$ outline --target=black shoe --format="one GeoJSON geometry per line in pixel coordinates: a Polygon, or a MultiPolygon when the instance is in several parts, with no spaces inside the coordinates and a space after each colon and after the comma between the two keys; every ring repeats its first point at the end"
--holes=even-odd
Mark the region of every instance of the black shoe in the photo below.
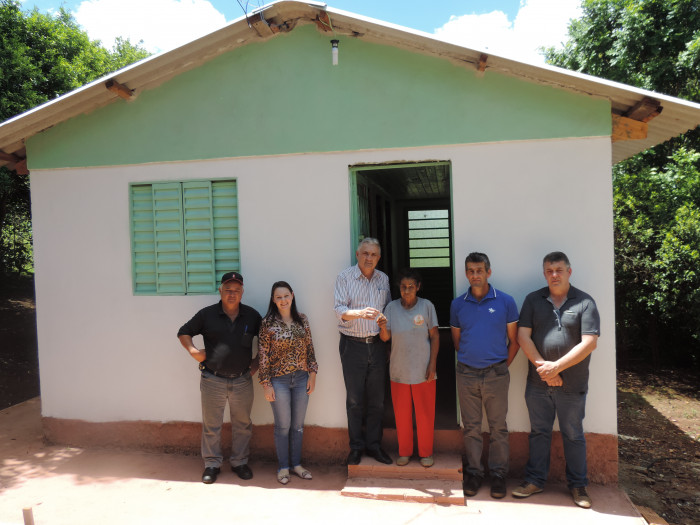
{"type": "Polygon", "coordinates": [[[348,455],[347,458],[347,465],[357,465],[360,463],[362,455],[362,451],[357,449],[352,449],[348,455]]]}
{"type": "Polygon", "coordinates": [[[219,473],[220,473],[220,468],[216,467],[206,467],[203,473],[202,478],[202,482],[206,484],[211,484],[215,482],[219,473]]]}
{"type": "Polygon", "coordinates": [[[491,488],[490,493],[492,498],[500,499],[505,497],[506,493],[506,480],[501,476],[497,475],[493,475],[491,478],[491,488]]]}
{"type": "Polygon", "coordinates": [[[238,477],[244,480],[249,480],[253,478],[253,472],[247,464],[243,464],[238,466],[232,467],[232,471],[238,475],[238,477]]]}
{"type": "Polygon", "coordinates": [[[373,458],[377,461],[384,464],[391,464],[394,462],[387,453],[380,448],[374,450],[370,450],[366,451],[367,455],[373,458]]]}
{"type": "Polygon", "coordinates": [[[466,496],[472,496],[476,495],[482,483],[482,478],[479,476],[471,474],[466,474],[466,478],[463,482],[463,491],[466,496]]]}

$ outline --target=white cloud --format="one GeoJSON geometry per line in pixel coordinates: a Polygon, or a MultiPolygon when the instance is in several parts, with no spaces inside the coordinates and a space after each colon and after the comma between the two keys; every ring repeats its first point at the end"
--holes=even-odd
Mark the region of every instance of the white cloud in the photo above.
{"type": "Polygon", "coordinates": [[[521,6],[514,20],[510,21],[505,13],[498,11],[479,15],[473,14],[457,16],[453,15],[447,23],[434,31],[438,38],[467,47],[485,51],[522,61],[538,64],[542,64],[545,60],[538,52],[539,47],[560,47],[567,38],[567,31],[569,19],[581,17],[580,0],[521,0],[521,6]]]}
{"type": "Polygon", "coordinates": [[[116,37],[128,38],[135,44],[142,40],[145,48],[152,52],[158,52],[172,49],[210,32],[223,27],[226,23],[225,16],[214,8],[208,0],[84,0],[77,8],[74,13],[76,20],[88,33],[91,39],[99,39],[105,47],[111,47],[116,37]]]}

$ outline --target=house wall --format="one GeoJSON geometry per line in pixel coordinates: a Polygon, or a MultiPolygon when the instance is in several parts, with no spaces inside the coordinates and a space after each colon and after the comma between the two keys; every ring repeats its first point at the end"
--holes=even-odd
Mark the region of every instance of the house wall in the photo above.
{"type": "MultiPolygon", "coordinates": [[[[348,166],[362,162],[415,161],[437,158],[452,161],[455,266],[460,269],[465,254],[474,249],[488,252],[493,262],[492,284],[514,295],[519,306],[528,292],[544,285],[540,264],[543,254],[556,249],[566,251],[573,263],[572,283],[594,295],[602,314],[602,338],[592,360],[591,387],[586,430],[599,433],[616,434],[613,275],[613,248],[608,138],[417,148],[400,150],[289,156],[118,167],[31,171],[34,228],[38,326],[43,416],[100,422],[133,420],[166,421],[200,421],[197,365],[180,346],[175,335],[179,326],[200,308],[217,300],[216,296],[134,296],[131,287],[128,186],[129,182],[229,177],[238,179],[242,273],[246,280],[244,301],[264,313],[272,281],[286,279],[295,287],[299,308],[309,315],[320,367],[317,395],[312,396],[306,422],[327,427],[345,427],[346,421],[332,300],[335,275],[352,261],[348,247],[349,223],[348,166]]],[[[512,366],[509,426],[515,432],[530,428],[523,398],[527,360],[521,353],[512,366]]],[[[256,424],[272,423],[272,413],[261,395],[257,395],[252,416],[256,424]]],[[[459,294],[467,287],[465,276],[458,270],[456,281],[459,294]]]]}
{"type": "MultiPolygon", "coordinates": [[[[300,310],[309,315],[320,371],[305,421],[316,450],[346,451],[345,395],[337,350],[338,336],[332,305],[335,276],[351,263],[349,167],[361,163],[443,160],[451,161],[455,268],[460,268],[466,254],[473,249],[489,253],[493,264],[492,284],[514,296],[519,306],[527,293],[546,284],[541,273],[541,256],[552,250],[564,250],[572,260],[574,284],[596,297],[603,320],[601,341],[593,357],[586,431],[595,438],[588,458],[603,458],[604,466],[592,467],[592,479],[616,479],[616,430],[610,103],[488,72],[482,76],[449,61],[350,39],[341,40],[340,66],[331,67],[328,38],[304,26],[286,35],[227,54],[139,96],[133,103],[118,102],[35,135],[27,144],[31,175],[42,409],[49,437],[64,442],[109,441],[126,432],[131,444],[162,440],[169,446],[197,448],[200,413],[197,366],[177,342],[176,330],[200,308],[217,300],[215,296],[135,296],[132,291],[128,183],[235,177],[238,181],[241,269],[246,281],[244,302],[265,313],[272,281],[283,279],[294,285],[300,310]],[[160,429],[158,438],[145,429],[160,429]]],[[[526,359],[521,353],[512,366],[509,415],[514,469],[521,468],[527,455],[528,416],[524,401],[526,359]]],[[[258,386],[252,415],[257,431],[253,446],[271,451],[271,411],[258,386]]],[[[461,447],[458,432],[436,438],[447,448],[461,447]]],[[[463,272],[455,275],[458,294],[467,288],[463,272]]]]}

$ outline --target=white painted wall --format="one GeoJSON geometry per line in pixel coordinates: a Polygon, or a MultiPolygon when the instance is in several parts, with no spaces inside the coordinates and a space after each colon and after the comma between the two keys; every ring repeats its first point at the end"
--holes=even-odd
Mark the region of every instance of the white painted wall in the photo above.
{"type": "MultiPolygon", "coordinates": [[[[358,163],[398,161],[452,160],[455,257],[460,269],[469,250],[488,252],[493,264],[492,284],[514,296],[520,307],[526,293],[544,285],[540,261],[546,252],[558,249],[568,253],[574,270],[571,282],[593,295],[602,314],[602,336],[591,364],[591,387],[585,424],[587,431],[616,434],[612,204],[609,138],[585,139],[317,154],[88,169],[33,170],[31,176],[36,275],[39,349],[43,416],[100,422],[126,420],[201,421],[197,366],[175,339],[178,328],[200,308],[218,300],[217,296],[133,296],[131,282],[128,186],[129,182],[231,177],[238,179],[242,269],[246,283],[243,301],[265,314],[271,283],[282,278],[294,286],[299,308],[309,316],[320,368],[316,388],[308,409],[306,424],[334,427],[346,427],[345,395],[337,346],[338,337],[332,305],[335,276],[351,262],[348,166],[358,163]]],[[[512,366],[509,425],[514,432],[530,430],[524,399],[526,360],[521,353],[512,366]]],[[[255,424],[272,423],[272,414],[256,382],[256,397],[252,416],[255,424]]],[[[458,294],[466,290],[466,277],[459,269],[456,278],[458,294]]]]}

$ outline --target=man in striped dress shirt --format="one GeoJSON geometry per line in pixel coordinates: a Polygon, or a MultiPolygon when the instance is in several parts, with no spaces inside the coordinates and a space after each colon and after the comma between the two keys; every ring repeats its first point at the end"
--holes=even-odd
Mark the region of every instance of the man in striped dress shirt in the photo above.
{"type": "Polygon", "coordinates": [[[346,269],[338,275],[335,286],[334,303],[340,335],[339,349],[346,389],[346,405],[350,450],[347,460],[348,465],[358,465],[364,452],[381,463],[392,464],[392,459],[381,449],[382,423],[387,359],[386,346],[380,339],[377,318],[381,318],[384,309],[391,299],[388,276],[376,269],[381,253],[379,242],[373,238],[365,238],[359,244],[356,252],[357,264],[346,269]],[[363,418],[365,422],[365,432],[363,433],[363,418]]]}

